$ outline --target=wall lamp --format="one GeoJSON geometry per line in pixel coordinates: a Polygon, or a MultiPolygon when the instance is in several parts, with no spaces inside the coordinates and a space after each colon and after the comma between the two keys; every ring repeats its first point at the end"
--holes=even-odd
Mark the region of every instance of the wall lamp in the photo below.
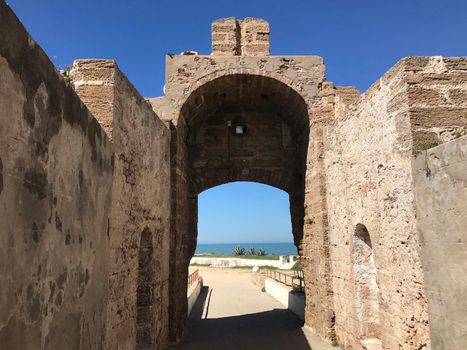
{"type": "MultiPolygon", "coordinates": [[[[234,135],[242,135],[246,134],[246,126],[239,120],[234,120],[233,124],[233,128],[231,129],[234,135]]],[[[232,127],[232,121],[228,120],[227,124],[229,128],[232,127]]]]}

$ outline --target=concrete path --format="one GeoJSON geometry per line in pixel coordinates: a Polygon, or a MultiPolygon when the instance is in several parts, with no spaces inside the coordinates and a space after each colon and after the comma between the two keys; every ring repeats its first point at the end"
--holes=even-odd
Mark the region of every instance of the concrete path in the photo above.
{"type": "Polygon", "coordinates": [[[302,327],[301,320],[295,316],[269,295],[250,282],[250,272],[234,269],[200,268],[200,274],[203,278],[205,285],[189,319],[186,335],[180,344],[171,349],[188,350],[194,349],[245,350],[279,349],[310,350],[333,350],[337,349],[322,342],[302,327]]]}

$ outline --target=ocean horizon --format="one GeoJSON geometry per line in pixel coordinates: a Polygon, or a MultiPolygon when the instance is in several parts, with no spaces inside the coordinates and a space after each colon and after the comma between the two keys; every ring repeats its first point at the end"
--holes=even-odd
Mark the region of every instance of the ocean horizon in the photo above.
{"type": "Polygon", "coordinates": [[[298,255],[296,247],[293,243],[199,243],[196,249],[195,254],[207,254],[211,253],[216,254],[233,254],[236,246],[244,247],[246,251],[250,248],[254,248],[256,251],[260,249],[264,249],[267,254],[286,255],[298,255]]]}

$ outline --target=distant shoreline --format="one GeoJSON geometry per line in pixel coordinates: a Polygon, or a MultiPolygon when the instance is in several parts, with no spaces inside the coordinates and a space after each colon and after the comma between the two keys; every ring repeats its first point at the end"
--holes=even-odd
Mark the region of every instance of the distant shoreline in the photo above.
{"type": "Polygon", "coordinates": [[[199,245],[241,245],[245,246],[252,245],[269,245],[274,244],[274,245],[278,244],[283,245],[281,244],[291,245],[289,244],[293,245],[293,243],[289,242],[244,242],[236,243],[238,242],[219,243],[206,243],[198,242],[199,245]]]}
{"type": "Polygon", "coordinates": [[[279,260],[280,255],[275,254],[271,254],[263,255],[263,256],[255,254],[256,255],[243,254],[245,255],[239,255],[224,253],[202,253],[196,254],[195,252],[195,257],[217,258],[227,258],[246,259],[250,259],[271,260],[279,260]]]}
{"type": "Polygon", "coordinates": [[[253,249],[257,253],[261,250],[263,254],[253,254],[254,255],[265,255],[277,257],[281,255],[297,255],[297,249],[293,243],[289,242],[290,243],[211,243],[207,244],[198,243],[195,254],[197,255],[202,254],[208,254],[212,257],[217,254],[223,256],[228,255],[234,257],[238,257],[235,253],[236,246],[244,249],[244,255],[248,255],[248,252],[253,249]]]}

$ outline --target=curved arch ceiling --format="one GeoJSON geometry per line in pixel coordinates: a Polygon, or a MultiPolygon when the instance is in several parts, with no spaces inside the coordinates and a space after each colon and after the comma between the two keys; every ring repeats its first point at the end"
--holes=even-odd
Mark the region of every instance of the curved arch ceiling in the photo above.
{"type": "Polygon", "coordinates": [[[212,115],[219,111],[230,111],[234,112],[249,111],[273,111],[283,117],[286,122],[294,126],[302,128],[308,128],[308,115],[307,106],[304,100],[297,92],[287,85],[273,78],[258,75],[240,74],[233,74],[220,77],[209,82],[201,86],[191,94],[185,103],[182,109],[182,115],[190,128],[196,127],[203,119],[212,115]]]}
{"type": "Polygon", "coordinates": [[[234,181],[252,181],[270,185],[289,192],[293,188],[301,188],[304,180],[305,162],[309,131],[309,122],[307,106],[302,97],[289,86],[273,78],[258,75],[234,74],[217,78],[201,86],[191,94],[182,108],[181,115],[187,128],[187,139],[190,179],[196,193],[217,185],[234,181]]]}

